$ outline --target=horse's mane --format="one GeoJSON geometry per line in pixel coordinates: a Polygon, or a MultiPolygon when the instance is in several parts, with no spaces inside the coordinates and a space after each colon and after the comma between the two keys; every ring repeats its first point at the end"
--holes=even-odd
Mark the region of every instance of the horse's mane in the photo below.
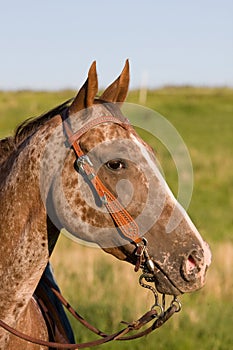
{"type": "Polygon", "coordinates": [[[11,136],[0,140],[0,164],[4,162],[14,150],[15,148],[14,138],[11,136]]]}
{"type": "Polygon", "coordinates": [[[59,105],[45,113],[39,116],[30,118],[26,120],[18,126],[13,137],[14,142],[15,146],[16,147],[35,132],[49,120],[55,116],[61,113],[67,108],[69,104],[73,99],[74,98],[72,98],[59,105]]]}
{"type": "MultiPolygon", "coordinates": [[[[29,118],[24,121],[17,127],[13,136],[10,136],[0,140],[0,164],[3,164],[9,157],[18,147],[22,142],[32,135],[42,126],[48,121],[55,116],[63,112],[70,104],[74,98],[68,100],[57,106],[45,113],[36,117],[29,118]]],[[[98,99],[94,102],[99,103],[107,102],[100,99],[98,99]]]]}
{"type": "Polygon", "coordinates": [[[19,144],[20,144],[27,138],[37,131],[40,126],[42,126],[49,120],[56,115],[61,113],[64,109],[68,107],[69,103],[74,99],[72,98],[59,105],[45,113],[39,116],[30,118],[21,123],[16,129],[14,135],[1,139],[0,140],[0,164],[3,165],[3,164],[17,148],[19,144]]]}

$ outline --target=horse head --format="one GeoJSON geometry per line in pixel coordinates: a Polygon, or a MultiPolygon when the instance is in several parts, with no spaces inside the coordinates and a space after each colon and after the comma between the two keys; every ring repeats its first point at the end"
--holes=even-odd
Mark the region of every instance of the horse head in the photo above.
{"type": "MultiPolygon", "coordinates": [[[[120,259],[136,265],[139,246],[143,250],[146,244],[146,253],[152,266],[151,271],[157,288],[161,293],[176,295],[201,288],[204,284],[206,271],[210,263],[211,257],[210,250],[187,214],[174,197],[168,186],[159,171],[153,150],[138,135],[121,112],[121,106],[127,96],[129,81],[129,64],[127,60],[125,66],[119,77],[97,98],[98,84],[95,61],[91,66],[87,79],[70,106],[63,112],[63,126],[59,125],[55,133],[49,138],[42,163],[41,181],[48,214],[56,225],[64,228],[75,236],[85,241],[96,243],[105,251],[120,259]],[[107,191],[113,195],[116,200],[138,227],[139,233],[136,239],[128,237],[123,233],[120,225],[106,207],[106,203],[96,189],[91,180],[96,176],[107,191]],[[82,155],[82,162],[74,149],[76,142],[82,155]],[[84,173],[83,162],[88,163],[89,174],[84,173]]],[[[146,259],[144,255],[139,263],[145,268],[146,259]]]]}

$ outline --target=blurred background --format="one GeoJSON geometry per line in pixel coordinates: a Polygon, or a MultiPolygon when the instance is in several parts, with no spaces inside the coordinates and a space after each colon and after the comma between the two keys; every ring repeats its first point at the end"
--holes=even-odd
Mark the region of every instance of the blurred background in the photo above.
{"type": "Polygon", "coordinates": [[[228,85],[232,86],[233,82],[232,64],[233,60],[233,27],[232,18],[233,4],[231,0],[198,0],[194,2],[182,0],[164,1],[139,0],[111,1],[104,0],[92,1],[66,0],[68,1],[42,0],[40,2],[25,0],[20,1],[13,0],[1,3],[0,22],[1,64],[0,71],[0,88],[7,89],[52,89],[77,88],[83,81],[85,73],[93,60],[97,60],[100,82],[100,86],[104,87],[118,74],[126,58],[130,58],[132,69],[131,89],[145,85],[152,88],[169,84],[176,85],[228,85]]]}
{"type": "MultiPolygon", "coordinates": [[[[127,57],[131,61],[131,89],[127,101],[146,106],[157,111],[170,121],[181,135],[189,150],[193,164],[194,176],[194,191],[188,212],[204,238],[209,242],[213,253],[213,262],[207,276],[207,284],[202,290],[182,297],[183,310],[156,332],[144,339],[126,343],[105,344],[105,349],[148,349],[229,350],[233,343],[232,325],[233,321],[232,275],[233,255],[233,198],[232,194],[233,172],[232,150],[233,146],[233,4],[231,0],[209,0],[190,2],[181,0],[169,1],[132,1],[128,0],[115,2],[101,0],[97,2],[88,0],[84,2],[71,0],[57,2],[53,0],[36,2],[12,0],[1,4],[0,25],[1,62],[0,69],[0,137],[12,134],[17,124],[29,117],[38,115],[73,96],[84,81],[91,62],[97,60],[100,89],[106,87],[120,72],[127,57]]],[[[140,287],[132,266],[117,261],[100,250],[79,245],[62,235],[53,254],[52,261],[58,282],[67,299],[90,321],[107,332],[115,331],[122,319],[130,322],[147,310],[151,303],[150,293],[140,287]]],[[[145,137],[156,150],[168,183],[175,193],[177,189],[177,176],[175,167],[167,151],[160,143],[145,137]]],[[[91,340],[89,333],[71,320],[78,342],[91,340]]]]}

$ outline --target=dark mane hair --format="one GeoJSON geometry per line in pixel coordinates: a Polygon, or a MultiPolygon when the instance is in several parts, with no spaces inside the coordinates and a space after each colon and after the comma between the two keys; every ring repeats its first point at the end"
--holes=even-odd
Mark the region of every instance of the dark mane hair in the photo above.
{"type": "Polygon", "coordinates": [[[20,144],[28,137],[38,130],[39,127],[43,125],[49,120],[56,115],[62,113],[69,105],[73,98],[72,98],[59,105],[45,113],[37,117],[30,118],[26,120],[17,127],[13,136],[5,137],[7,138],[0,139],[0,161],[1,167],[10,156],[17,147],[20,144]]]}
{"type": "Polygon", "coordinates": [[[4,162],[10,155],[14,150],[15,148],[14,138],[11,136],[0,140],[0,164],[4,162]]]}
{"type": "Polygon", "coordinates": [[[55,116],[63,112],[69,105],[73,98],[72,98],[59,105],[45,113],[37,117],[30,118],[26,120],[18,126],[13,137],[15,146],[19,145],[21,143],[28,137],[38,130],[39,127],[42,126],[49,120],[55,116]]]}

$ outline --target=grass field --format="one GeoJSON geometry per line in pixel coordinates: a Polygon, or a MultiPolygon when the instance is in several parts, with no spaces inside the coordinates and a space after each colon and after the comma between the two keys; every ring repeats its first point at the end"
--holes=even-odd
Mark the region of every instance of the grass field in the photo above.
{"type": "MultiPolygon", "coordinates": [[[[104,345],[104,349],[136,349],[209,350],[229,350],[233,343],[232,327],[233,323],[233,278],[232,274],[233,256],[233,198],[232,194],[233,184],[233,89],[223,88],[217,89],[184,87],[180,88],[168,87],[154,91],[148,91],[146,106],[157,111],[169,120],[176,128],[186,143],[192,159],[194,172],[194,189],[191,204],[188,211],[202,235],[210,243],[213,254],[213,262],[208,274],[207,283],[202,290],[192,294],[182,296],[183,310],[155,333],[142,340],[124,343],[116,343],[104,345]]],[[[145,291],[138,285],[137,278],[132,267],[118,261],[97,249],[81,246],[61,236],[52,258],[56,276],[66,297],[89,321],[106,331],[112,331],[119,326],[121,320],[132,321],[150,306],[151,301],[149,292],[145,291]]],[[[0,92],[0,137],[10,134],[19,122],[30,116],[39,114],[74,95],[72,91],[52,92],[37,92],[23,91],[21,92],[0,92]]],[[[157,142],[155,146],[169,184],[175,192],[177,178],[174,166],[166,150],[157,142]]],[[[78,341],[88,341],[91,337],[88,332],[72,321],[78,341]]],[[[139,91],[132,91],[128,98],[129,102],[138,103],[139,91]]]]}

